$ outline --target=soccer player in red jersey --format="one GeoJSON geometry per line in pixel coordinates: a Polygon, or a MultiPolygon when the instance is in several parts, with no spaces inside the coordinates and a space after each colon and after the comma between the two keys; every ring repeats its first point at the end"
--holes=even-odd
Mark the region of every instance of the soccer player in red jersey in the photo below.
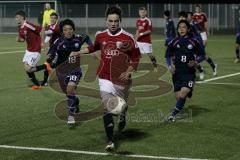
{"type": "MultiPolygon", "coordinates": [[[[139,49],[134,39],[133,35],[127,32],[120,27],[121,17],[121,9],[115,6],[109,7],[106,11],[106,22],[108,29],[101,31],[97,32],[95,40],[94,45],[87,48],[83,48],[78,52],[72,52],[70,56],[74,56],[83,54],[92,53],[96,51],[101,50],[101,55],[100,64],[98,68],[97,74],[99,79],[100,93],[102,101],[104,105],[104,113],[103,117],[105,130],[108,141],[108,143],[105,149],[108,151],[114,150],[114,144],[113,133],[114,127],[113,114],[111,114],[109,109],[108,102],[113,98],[117,96],[123,98],[127,102],[128,97],[129,89],[131,85],[131,73],[136,70],[141,56],[139,49]]],[[[121,131],[126,125],[126,118],[125,120],[126,113],[126,109],[120,116],[120,121],[117,128],[121,131]]]]}
{"type": "Polygon", "coordinates": [[[26,15],[24,11],[17,11],[15,14],[15,19],[18,24],[19,31],[18,29],[19,34],[16,39],[18,42],[22,42],[26,41],[27,45],[27,48],[24,56],[22,61],[24,64],[24,68],[28,76],[33,83],[32,89],[39,89],[40,85],[38,81],[35,76],[34,72],[36,72],[44,69],[50,71],[50,65],[48,64],[47,63],[39,66],[37,66],[38,61],[39,62],[41,55],[41,38],[40,33],[42,29],[40,26],[37,26],[27,21],[26,20],[26,15]]]}
{"type": "MultiPolygon", "coordinates": [[[[58,39],[61,35],[61,33],[60,33],[58,21],[59,21],[58,14],[54,12],[50,15],[50,24],[48,25],[47,26],[43,33],[44,44],[43,45],[44,47],[47,46],[51,47],[57,38],[58,39]]],[[[46,69],[44,72],[44,78],[42,82],[42,85],[48,85],[47,80],[48,82],[49,73],[46,69]]],[[[48,56],[49,58],[49,50],[47,54],[48,56]]]]}
{"type": "MultiPolygon", "coordinates": [[[[207,17],[205,13],[201,11],[201,5],[196,5],[195,11],[197,12],[195,13],[194,13],[192,17],[193,21],[197,22],[200,33],[203,43],[204,47],[206,47],[207,42],[207,38],[208,26],[207,17]]],[[[209,64],[211,67],[213,71],[213,76],[216,76],[217,74],[217,64],[215,64],[211,58],[207,55],[206,54],[205,59],[209,64]]]]}
{"type": "Polygon", "coordinates": [[[45,38],[44,43],[48,43],[49,41],[49,46],[51,46],[57,38],[58,39],[61,35],[59,29],[58,20],[59,22],[58,15],[58,14],[54,12],[54,14],[53,12],[50,16],[50,24],[48,25],[47,26],[44,32],[45,36],[45,38]]]}
{"type": "Polygon", "coordinates": [[[207,40],[208,24],[207,17],[205,13],[203,11],[202,13],[201,7],[200,5],[196,5],[195,11],[196,11],[193,16],[193,20],[198,23],[200,31],[201,36],[204,44],[206,47],[207,40]]]}
{"type": "Polygon", "coordinates": [[[152,53],[151,35],[152,29],[152,24],[151,20],[147,17],[147,11],[145,7],[140,7],[139,10],[139,14],[140,18],[137,19],[136,24],[137,29],[136,32],[135,39],[137,42],[141,54],[147,54],[149,57],[154,67],[154,71],[157,71],[157,62],[155,57],[152,53]]]}

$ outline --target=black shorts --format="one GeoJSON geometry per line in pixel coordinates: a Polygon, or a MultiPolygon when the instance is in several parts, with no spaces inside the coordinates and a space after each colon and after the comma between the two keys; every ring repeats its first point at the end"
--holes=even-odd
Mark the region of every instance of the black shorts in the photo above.
{"type": "Polygon", "coordinates": [[[56,74],[57,72],[57,75],[59,84],[63,92],[66,93],[66,89],[69,82],[73,82],[77,85],[82,76],[82,72],[81,68],[78,68],[74,70],[70,73],[67,73],[61,72],[57,70],[56,74]]]}
{"type": "Polygon", "coordinates": [[[236,36],[236,44],[240,44],[240,34],[236,36]]]}
{"type": "Polygon", "coordinates": [[[176,92],[180,91],[182,87],[186,87],[190,89],[192,92],[195,82],[195,75],[191,75],[187,76],[173,76],[172,81],[173,81],[174,91],[175,92],[176,92]]]}

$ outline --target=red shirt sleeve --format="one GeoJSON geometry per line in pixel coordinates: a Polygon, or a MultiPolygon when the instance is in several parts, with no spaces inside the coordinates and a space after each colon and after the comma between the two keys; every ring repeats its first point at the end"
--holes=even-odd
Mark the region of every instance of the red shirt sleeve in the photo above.
{"type": "Polygon", "coordinates": [[[130,62],[130,66],[131,66],[135,69],[133,70],[137,70],[137,69],[141,56],[140,51],[135,42],[134,40],[133,43],[134,44],[131,51],[130,59],[131,61],[130,62]]]}

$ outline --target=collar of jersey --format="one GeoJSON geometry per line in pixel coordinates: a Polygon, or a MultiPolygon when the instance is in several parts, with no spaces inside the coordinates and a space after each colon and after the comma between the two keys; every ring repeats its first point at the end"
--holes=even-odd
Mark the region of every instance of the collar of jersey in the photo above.
{"type": "Polygon", "coordinates": [[[108,35],[113,36],[117,36],[121,34],[122,32],[122,27],[121,29],[118,33],[113,35],[109,30],[108,28],[107,31],[108,35]]]}
{"type": "Polygon", "coordinates": [[[23,24],[22,23],[21,27],[22,29],[25,25],[26,23],[26,19],[23,24]]]}

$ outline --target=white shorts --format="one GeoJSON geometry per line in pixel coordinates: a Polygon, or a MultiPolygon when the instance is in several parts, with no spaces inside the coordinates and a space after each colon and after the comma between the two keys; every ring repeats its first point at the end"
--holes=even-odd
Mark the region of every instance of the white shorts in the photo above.
{"type": "Polygon", "coordinates": [[[128,96],[129,92],[129,89],[131,85],[127,85],[125,86],[113,84],[112,82],[106,79],[103,79],[99,78],[99,82],[100,92],[101,93],[105,92],[108,93],[115,95],[117,95],[123,98],[127,101],[128,96]]]}
{"type": "Polygon", "coordinates": [[[139,48],[141,54],[145,54],[152,53],[152,44],[149,43],[137,42],[137,44],[139,48]]]}
{"type": "Polygon", "coordinates": [[[27,63],[29,66],[34,67],[36,66],[40,59],[41,55],[39,52],[29,52],[27,49],[26,52],[24,56],[22,61],[23,63],[27,63]]]}
{"type": "Polygon", "coordinates": [[[99,77],[99,83],[100,91],[101,91],[113,94],[114,96],[116,93],[116,88],[115,90],[114,85],[111,81],[104,79],[100,79],[99,77]]]}
{"type": "Polygon", "coordinates": [[[201,32],[200,34],[203,41],[206,41],[207,39],[207,33],[205,32],[201,32]]]}

